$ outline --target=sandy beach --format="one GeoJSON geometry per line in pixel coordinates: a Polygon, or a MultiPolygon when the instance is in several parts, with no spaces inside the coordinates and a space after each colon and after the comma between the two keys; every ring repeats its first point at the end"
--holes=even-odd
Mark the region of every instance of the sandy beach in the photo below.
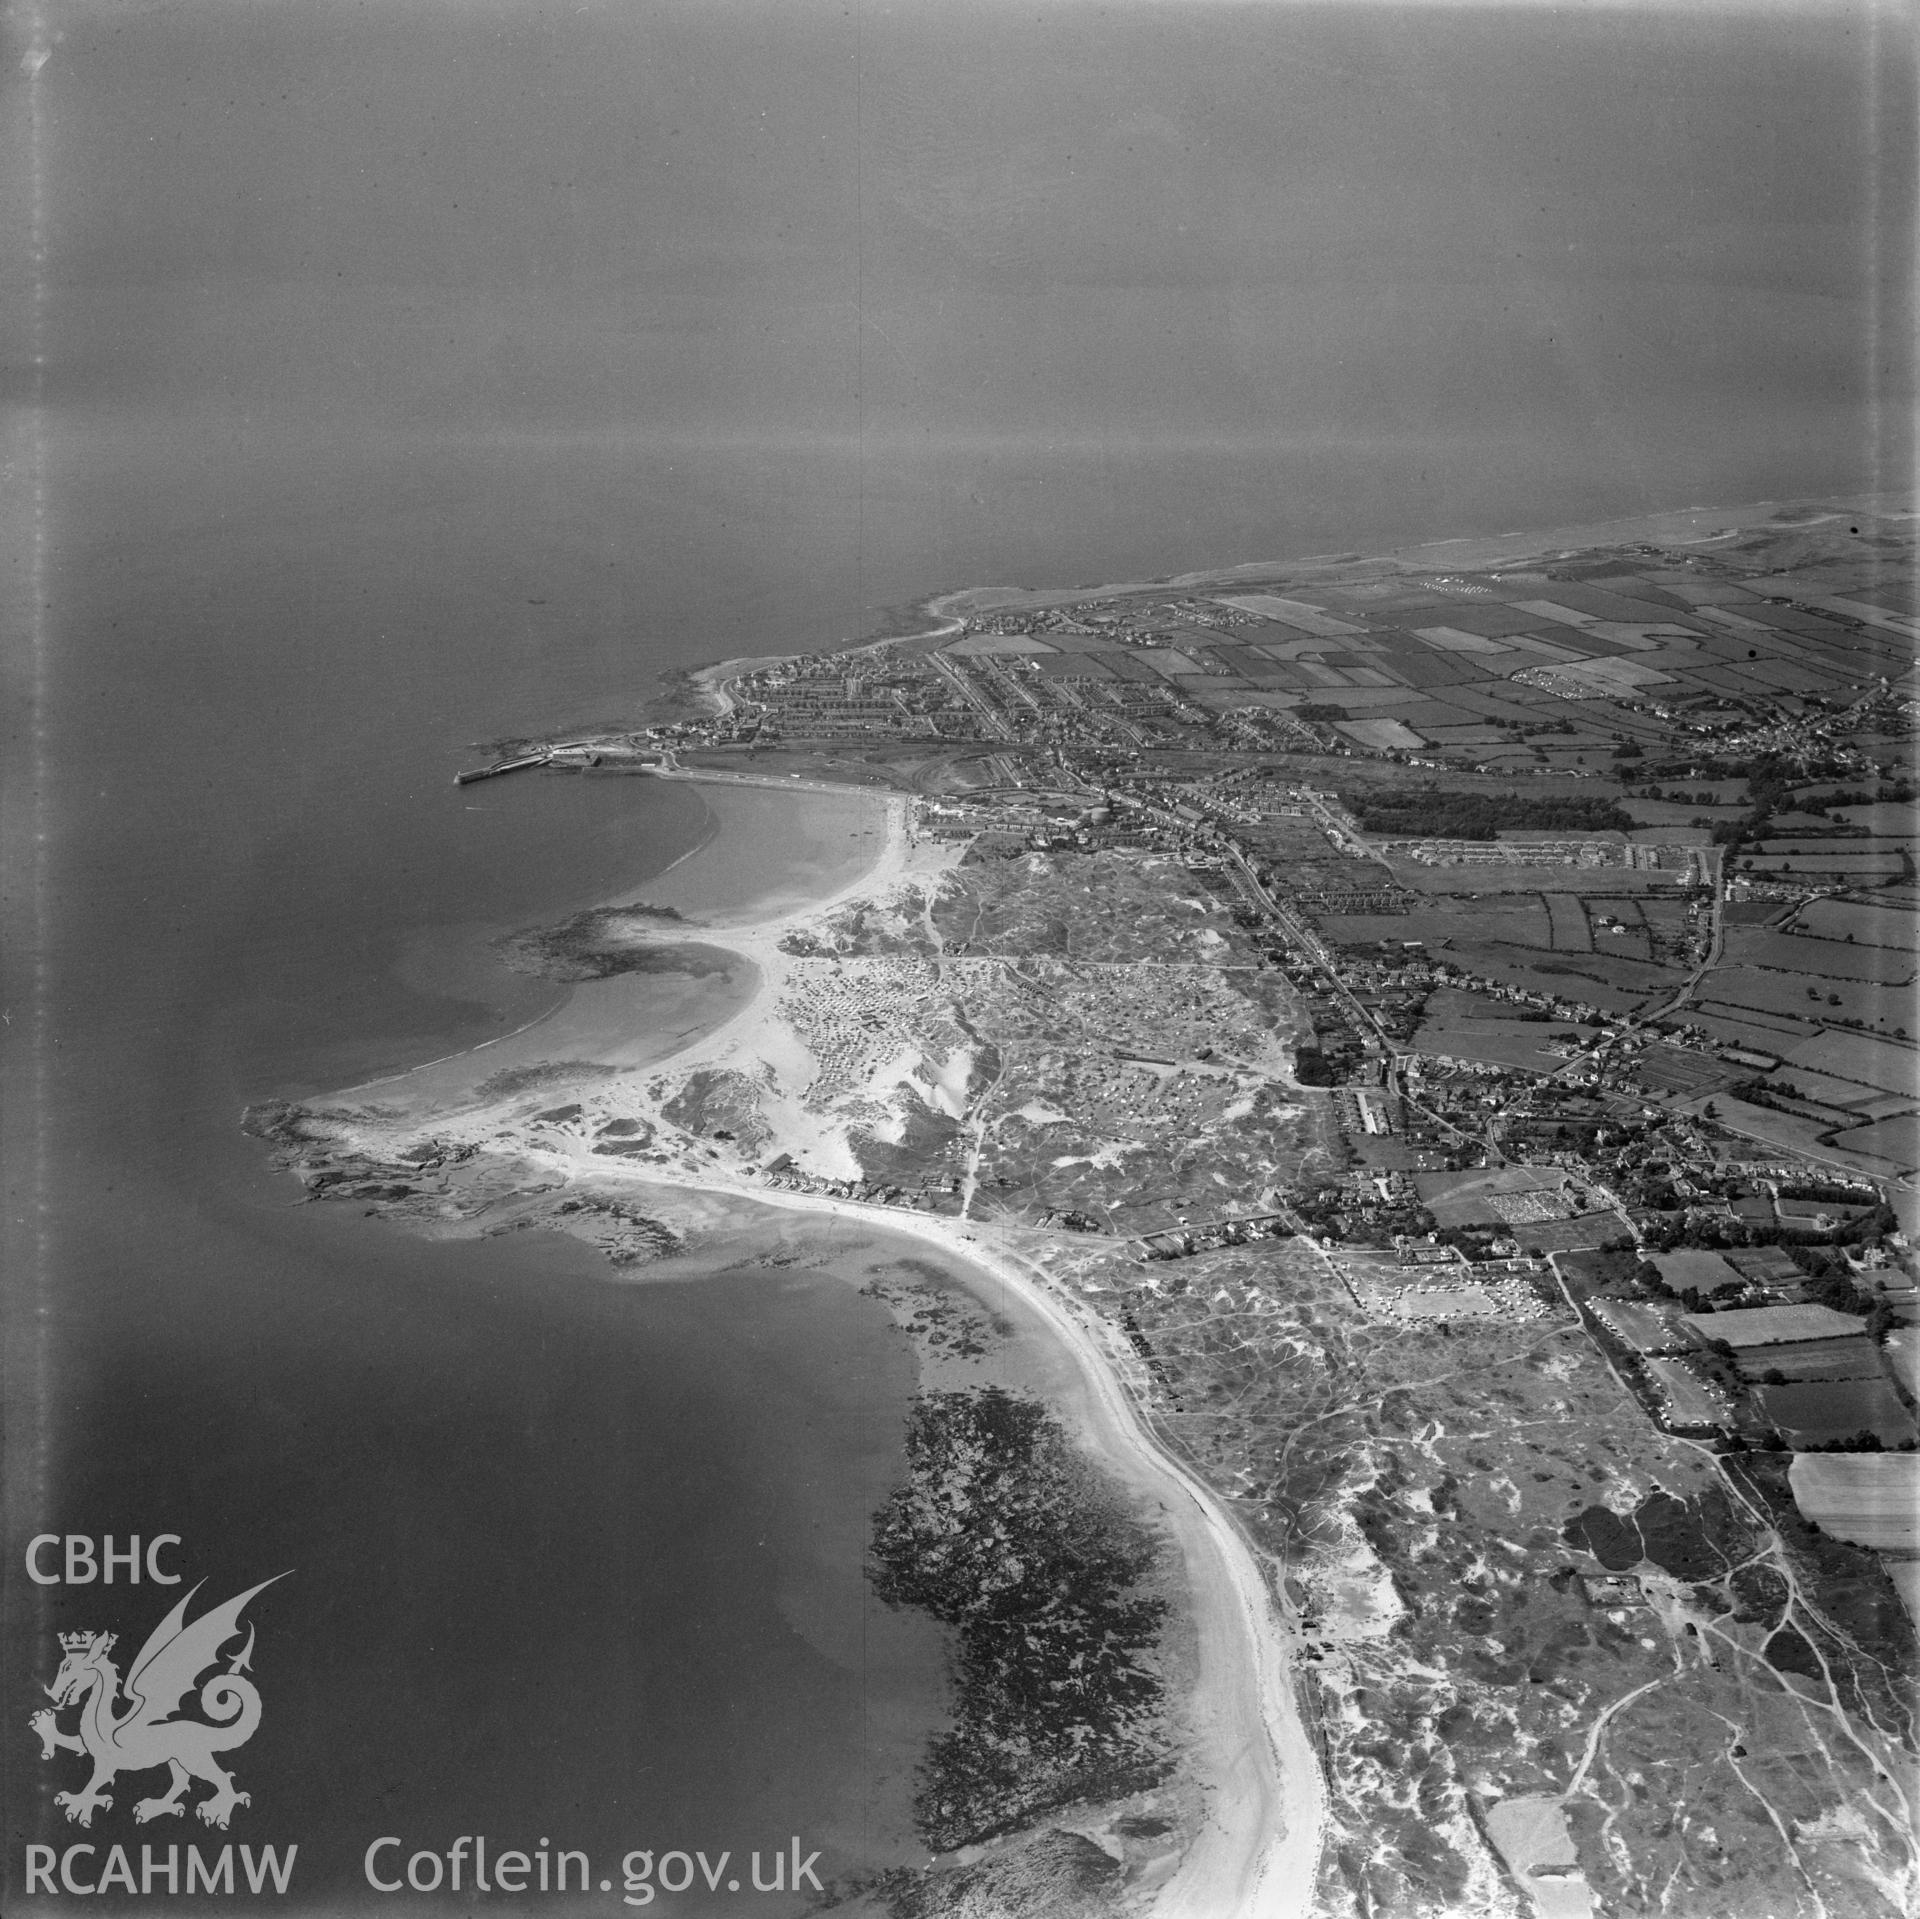
{"type": "MultiPolygon", "coordinates": [[[[758,961],[778,962],[777,942],[791,915],[805,907],[821,912],[880,877],[895,837],[883,798],[855,791],[799,796],[775,789],[699,783],[713,826],[691,852],[644,884],[591,904],[595,907],[653,906],[679,915],[648,943],[670,949],[678,965],[574,983],[561,1001],[509,1033],[472,1049],[343,1089],[336,1098],[375,1104],[385,1113],[420,1117],[485,1096],[488,1083],[505,1074],[572,1063],[626,1072],[653,1065],[734,1030],[768,995],[758,961]],[[706,937],[711,929],[726,929],[724,944],[706,937]]],[[[496,954],[461,955],[463,966],[503,967],[496,954]]]]}
{"type": "Polygon", "coordinates": [[[585,1124],[536,1124],[529,1105],[588,1098],[598,1114],[658,1112],[638,1083],[638,1069],[670,1065],[676,1083],[699,1070],[784,1073],[801,1084],[811,1062],[779,1013],[794,961],[782,942],[849,900],[932,879],[954,859],[952,850],[912,839],[906,800],[867,793],[703,786],[721,826],[697,852],[618,903],[672,909],[681,919],[636,921],[633,940],[705,955],[706,974],[635,973],[575,986],[565,1004],[506,1040],[337,1096],[330,1115],[374,1129],[431,1122],[434,1137],[510,1155],[541,1184],[632,1191],[638,1208],[672,1214],[675,1196],[711,1223],[770,1209],[840,1219],[858,1234],[905,1237],[1014,1301],[1062,1355],[1050,1400],[1083,1442],[1165,1525],[1185,1562],[1198,1670],[1185,1715],[1194,1741],[1186,1760],[1206,1793],[1202,1829],[1158,1888],[1153,1910],[1172,1919],[1291,1919],[1310,1905],[1325,1815],[1319,1769],[1294,1696],[1284,1631],[1261,1564],[1225,1506],[1156,1439],[1141,1415],[1139,1362],[1098,1315],[1054,1286],[1015,1234],[966,1221],[765,1187],[712,1156],[683,1155],[673,1164],[605,1157],[585,1124]],[[542,1069],[533,1100],[505,1069],[542,1069]]]}

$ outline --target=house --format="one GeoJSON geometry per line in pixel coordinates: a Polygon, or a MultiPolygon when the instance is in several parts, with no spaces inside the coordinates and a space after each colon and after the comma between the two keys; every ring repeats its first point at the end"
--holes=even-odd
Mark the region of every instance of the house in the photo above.
{"type": "Polygon", "coordinates": [[[1639,1581],[1630,1574],[1583,1575],[1579,1582],[1589,1604],[1604,1608],[1642,1605],[1644,1601],[1639,1581]]]}

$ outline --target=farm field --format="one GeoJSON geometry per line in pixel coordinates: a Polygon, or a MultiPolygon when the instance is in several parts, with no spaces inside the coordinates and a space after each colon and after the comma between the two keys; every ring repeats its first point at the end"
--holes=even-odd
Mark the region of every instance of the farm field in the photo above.
{"type": "Polygon", "coordinates": [[[1889,948],[1756,928],[1730,929],[1726,941],[1727,963],[1801,974],[1813,978],[1851,979],[1910,986],[1920,965],[1920,956],[1909,949],[1889,948]]]}
{"type": "Polygon", "coordinates": [[[1783,1056],[1787,1050],[1804,1042],[1810,1032],[1805,1022],[1723,1005],[1708,993],[1692,1002],[1690,1019],[1712,1038],[1734,1045],[1783,1056]]]}
{"type": "Polygon", "coordinates": [[[1536,970],[1551,976],[1579,977],[1598,981],[1641,994],[1655,992],[1681,973],[1677,967],[1642,961],[1625,952],[1596,951],[1591,954],[1556,956],[1538,963],[1536,970]]]}
{"type": "Polygon", "coordinates": [[[1621,956],[1599,954],[1553,956],[1543,952],[1537,959],[1512,947],[1459,941],[1451,951],[1457,962],[1482,977],[1527,990],[1551,993],[1568,1002],[1590,1004],[1603,1012],[1622,1014],[1636,1009],[1652,994],[1677,985],[1684,976],[1676,969],[1659,968],[1621,956]]]}
{"type": "Polygon", "coordinates": [[[1911,1097],[1920,1097],[1920,1055],[1911,1046],[1893,1043],[1879,1043],[1861,1034],[1827,1032],[1801,1043],[1785,1056],[1794,1064],[1810,1066],[1835,1077],[1911,1097]]]}
{"type": "Polygon", "coordinates": [[[1377,717],[1363,720],[1354,720],[1338,723],[1338,730],[1363,745],[1381,748],[1420,749],[1425,743],[1420,734],[1400,719],[1387,717],[1377,717]]]}
{"type": "Polygon", "coordinates": [[[1739,1357],[1740,1369],[1749,1382],[1783,1383],[1813,1380],[1875,1379],[1884,1376],[1877,1346],[1863,1334],[1835,1338],[1785,1342],[1744,1350],[1739,1357]],[[1767,1380],[1774,1372],[1784,1376],[1777,1382],[1767,1380]]]}
{"type": "Polygon", "coordinates": [[[1426,1003],[1426,1016],[1431,1020],[1450,1023],[1491,1022],[1524,1025],[1548,1023],[1538,1010],[1466,987],[1444,984],[1433,987],[1426,1003]]]}
{"type": "Polygon", "coordinates": [[[1836,1537],[1864,1546],[1910,1552],[1920,1549],[1920,1454],[1801,1454],[1789,1469],[1789,1484],[1800,1512],[1836,1537]]]}
{"type": "Polygon", "coordinates": [[[1889,1333],[1884,1343],[1883,1352],[1889,1369],[1911,1395],[1920,1396],[1920,1333],[1911,1327],[1901,1327],[1889,1333]]]}
{"type": "Polygon", "coordinates": [[[1713,804],[1698,804],[1688,801],[1651,800],[1630,795],[1621,801],[1622,810],[1647,826],[1682,828],[1690,827],[1694,820],[1704,817],[1711,820],[1714,814],[1713,804]]]}
{"type": "Polygon", "coordinates": [[[1888,1449],[1900,1448],[1920,1438],[1911,1415],[1900,1400],[1891,1381],[1881,1378],[1758,1386],[1754,1394],[1764,1416],[1796,1450],[1830,1445],[1869,1431],[1888,1449]]]}
{"type": "Polygon", "coordinates": [[[1548,916],[1551,942],[1555,951],[1586,953],[1594,950],[1593,933],[1582,898],[1574,893],[1555,891],[1540,895],[1548,916]]]}
{"type": "Polygon", "coordinates": [[[1707,1292],[1740,1284],[1741,1275],[1722,1253],[1706,1249],[1685,1249],[1653,1255],[1653,1262],[1663,1281],[1678,1291],[1697,1290],[1707,1292]]]}
{"type": "Polygon", "coordinates": [[[1844,865],[1849,862],[1861,862],[1874,867],[1899,868],[1899,842],[1818,835],[1782,834],[1751,844],[1755,855],[1761,858],[1805,859],[1809,864],[1844,865]]]}
{"type": "Polygon", "coordinates": [[[1863,1156],[1904,1173],[1920,1167],[1920,1115],[1909,1114],[1879,1121],[1865,1127],[1836,1132],[1832,1140],[1833,1150],[1863,1156]]]}
{"type": "Polygon", "coordinates": [[[1782,1018],[1825,1022],[1859,1018],[1866,1026],[1891,1035],[1910,1025],[1914,1012],[1913,996],[1908,986],[1771,972],[1755,968],[1723,965],[1710,976],[1712,998],[1724,1005],[1771,1013],[1782,1018]]]}
{"type": "Polygon", "coordinates": [[[1792,923],[1817,936],[1843,940],[1851,933],[1857,942],[1914,951],[1920,944],[1920,929],[1916,928],[1911,908],[1889,899],[1883,902],[1865,902],[1823,898],[1808,903],[1798,910],[1792,923]]]}
{"type": "Polygon", "coordinates": [[[1807,1119],[1726,1096],[1717,1096],[1715,1102],[1719,1122],[1741,1135],[1818,1158],[1830,1150],[1825,1143],[1831,1127],[1828,1123],[1807,1119]]]}
{"type": "Polygon", "coordinates": [[[1902,841],[1912,838],[1914,825],[1912,809],[1908,806],[1896,803],[1883,803],[1833,808],[1834,817],[1849,824],[1866,828],[1872,834],[1902,841]]]}
{"type": "Polygon", "coordinates": [[[1373,946],[1383,940],[1398,943],[1410,941],[1432,946],[1449,936],[1449,928],[1424,911],[1416,910],[1405,914],[1331,913],[1316,915],[1316,923],[1329,943],[1348,948],[1373,946]]]}
{"type": "Polygon", "coordinates": [[[1655,950],[1649,929],[1635,917],[1609,920],[1598,918],[1590,907],[1591,935],[1594,950],[1648,964],[1655,961],[1655,950]]]}
{"type": "Polygon", "coordinates": [[[1640,896],[1641,918],[1648,927],[1667,936],[1681,936],[1704,915],[1698,912],[1694,901],[1688,896],[1666,886],[1640,896]]]}
{"type": "Polygon", "coordinates": [[[1440,1020],[1422,1020],[1413,1042],[1422,1054],[1471,1062],[1501,1065],[1529,1071],[1551,1072],[1565,1062],[1547,1048],[1550,1040],[1579,1032],[1580,1028],[1561,1022],[1530,1023],[1505,1020],[1448,1018],[1440,1020]]]}
{"type": "Polygon", "coordinates": [[[1406,919],[1420,922],[1421,930],[1402,933],[1401,937],[1424,938],[1431,949],[1444,941],[1500,942],[1550,952],[1552,936],[1549,913],[1539,893],[1530,886],[1524,890],[1500,890],[1491,898],[1462,897],[1415,905],[1406,919]]]}
{"type": "Polygon", "coordinates": [[[1896,853],[1818,854],[1808,851],[1754,851],[1743,854],[1734,869],[1736,877],[1776,883],[1790,881],[1802,885],[1844,889],[1871,888],[1900,874],[1903,864],[1896,853]]]}
{"type": "Polygon", "coordinates": [[[1864,1118],[1874,1119],[1890,1116],[1887,1112],[1869,1110],[1885,1101],[1899,1096],[1878,1093],[1855,1082],[1831,1076],[1803,1066],[1783,1067],[1769,1082],[1789,1085],[1811,1099],[1828,1103],[1840,1108],[1859,1109],[1864,1118]]]}
{"type": "Polygon", "coordinates": [[[1560,1196],[1568,1183],[1561,1169],[1508,1166],[1461,1171],[1420,1172],[1413,1176],[1414,1189],[1442,1226],[1511,1225],[1516,1211],[1549,1218],[1569,1212],[1570,1207],[1560,1196]]]}

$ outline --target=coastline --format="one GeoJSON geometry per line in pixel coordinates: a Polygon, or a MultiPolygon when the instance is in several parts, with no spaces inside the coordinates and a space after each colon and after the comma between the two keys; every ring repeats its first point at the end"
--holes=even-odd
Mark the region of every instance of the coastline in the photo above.
{"type": "Polygon", "coordinates": [[[1913,517],[1906,495],[1856,492],[1661,509],[1594,522],[1568,523],[1552,527],[1414,541],[1375,552],[1327,552],[1256,559],[1149,579],[1054,588],[985,585],[948,592],[921,603],[918,610],[950,621],[949,605],[971,612],[1010,608],[1040,608],[1096,599],[1108,595],[1239,584],[1277,574],[1300,574],[1324,567],[1376,565],[1419,568],[1458,566],[1477,568],[1518,563],[1591,547],[1633,543],[1704,544],[1761,529],[1785,530],[1816,526],[1851,508],[1891,517],[1913,517]]]}
{"type": "MultiPolygon", "coordinates": [[[[367,1107],[318,1113],[324,1136],[404,1201],[392,1211],[436,1235],[467,1236],[538,1223],[594,1240],[639,1283],[675,1281],[685,1238],[750,1238],[748,1215],[814,1216],[871,1239],[904,1238],[1021,1304],[1065,1358],[1073,1430],[1097,1458],[1162,1515],[1186,1567],[1196,1659],[1185,1760],[1207,1795],[1207,1815],[1163,1874],[1135,1882],[1157,1914],[1202,1919],[1229,1912],[1273,1919],[1310,1909],[1329,1815],[1318,1757],[1296,1694],[1286,1607],[1231,1508],[1158,1441],[1140,1411],[1140,1361],[1102,1317],[1052,1283],[1017,1231],[850,1199],[772,1188],[746,1174],[783,1143],[815,1174],[866,1188],[859,1161],[803,1101],[824,1060],[823,1034],[788,1017],[807,980],[841,971],[830,950],[789,951],[792,935],[821,926],[837,908],[911,885],[933,888],[953,851],[912,842],[900,795],[676,768],[667,776],[695,783],[723,823],[653,882],[604,906],[645,905],[659,917],[608,936],[609,953],[721,955],[721,984],[662,997],[659,970],[579,983],[554,1012],[464,1055],[335,1096],[367,1107]],[[476,1155],[499,1169],[490,1187],[432,1206],[390,1175],[476,1155]],[[749,1147],[739,1139],[728,1087],[748,1085],[780,1111],[749,1147]],[[845,838],[864,817],[869,838],[856,859],[845,838]]],[[[1746,526],[1817,527],[1825,513],[1763,501],[1742,509],[1699,508],[1542,532],[1427,542],[1379,557],[1380,565],[1485,568],[1551,554],[1570,542],[1734,539],[1746,526]]],[[[957,607],[1056,604],[1129,589],[1121,585],[1042,592],[983,587],[935,596],[921,610],[950,631],[957,607]]],[[[1162,590],[1363,564],[1348,555],[1252,562],[1139,585],[1162,590]]],[[[724,703],[728,677],[760,662],[735,659],[692,676],[707,697],[724,703]]],[[[936,976],[954,960],[936,954],[907,961],[936,976]]],[[[871,650],[922,635],[897,634],[847,650],[871,650]]],[[[888,1071],[928,1073],[930,1058],[888,1071]]]]}
{"type": "MultiPolygon", "coordinates": [[[[484,1155],[508,1162],[510,1184],[531,1195],[584,1186],[632,1200],[598,1204],[654,1231],[665,1269],[633,1277],[674,1281],[673,1223],[726,1236],[748,1210],[823,1217],[871,1237],[916,1241],[981,1289],[1009,1294],[1064,1357],[1070,1429],[1144,1507],[1158,1508],[1183,1562],[1198,1669],[1182,1706],[1191,1735],[1183,1757],[1206,1794],[1207,1813],[1197,1832],[1151,1891],[1156,1913],[1202,1919],[1228,1911],[1263,1919],[1303,1913],[1310,1902],[1324,1816],[1318,1767],[1294,1694],[1284,1629],[1259,1561],[1230,1513],[1143,1423],[1130,1382],[1139,1364],[1089,1310],[1063,1298],[1004,1235],[976,1223],[757,1185],[710,1160],[612,1157],[578,1119],[583,1087],[634,1106],[645,1071],[669,1066],[680,1081],[772,1059],[794,1071],[797,1040],[784,1029],[779,1007],[796,964],[782,942],[851,901],[938,876],[954,855],[912,842],[903,797],[726,788],[718,809],[738,829],[756,819],[882,814],[886,826],[853,857],[818,860],[802,875],[763,858],[748,874],[724,872],[729,834],[723,829],[673,869],[613,903],[672,907],[680,921],[649,921],[627,936],[635,946],[694,946],[730,959],[725,1004],[682,1005],[683,1025],[634,1036],[655,972],[576,984],[564,1004],[517,1034],[425,1068],[347,1089],[306,1111],[350,1154],[392,1164],[399,1134],[431,1128],[434,1158],[484,1155]]],[[[471,1234],[476,1209],[445,1205],[411,1214],[433,1236],[471,1234]]]]}
{"type": "MultiPolygon", "coordinates": [[[[1893,518],[1915,517],[1906,495],[1867,490],[1837,494],[1665,508],[1592,522],[1571,522],[1548,528],[1444,537],[1391,546],[1375,552],[1322,552],[1267,557],[1145,579],[1038,588],[989,584],[944,590],[901,609],[904,617],[929,623],[867,639],[844,641],[811,649],[822,656],[849,656],[953,634],[968,615],[1000,610],[1034,610],[1095,600],[1104,596],[1227,587],[1285,575],[1293,578],[1326,567],[1482,568],[1523,563],[1589,547],[1656,541],[1671,545],[1708,545],[1765,527],[1776,530],[1815,526],[1853,509],[1893,518]]],[[[722,717],[734,709],[727,685],[745,673],[786,661],[790,655],[736,656],[694,670],[686,676],[712,717],[722,717]]]]}
{"type": "MultiPolygon", "coordinates": [[[[919,630],[845,642],[829,651],[852,654],[916,640],[946,637],[961,629],[962,617],[945,611],[949,603],[965,600],[974,589],[950,589],[913,604],[910,610],[914,617],[927,617],[934,623],[919,630]]],[[[730,680],[766,666],[782,664],[790,655],[778,654],[762,656],[742,656],[725,659],[694,670],[687,676],[699,696],[710,702],[716,716],[731,712],[733,703],[725,688],[730,680]]]]}

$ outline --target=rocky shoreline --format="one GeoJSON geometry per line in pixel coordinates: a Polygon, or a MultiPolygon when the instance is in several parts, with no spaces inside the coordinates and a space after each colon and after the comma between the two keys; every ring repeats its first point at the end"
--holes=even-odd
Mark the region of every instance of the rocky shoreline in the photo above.
{"type": "MultiPolygon", "coordinates": [[[[308,1201],[359,1202],[367,1212],[419,1230],[474,1233],[483,1238],[530,1230],[566,1233],[595,1247],[616,1267],[630,1267],[679,1256],[689,1250],[687,1236],[619,1196],[560,1184],[520,1157],[483,1154],[475,1144],[428,1138],[384,1151],[371,1150],[353,1117],[275,1100],[247,1108],[242,1129],[273,1147],[275,1167],[298,1178],[308,1201]],[[483,1226],[472,1224],[482,1213],[491,1215],[483,1226]]],[[[554,1108],[555,1124],[563,1121],[568,1108],[554,1108]]]]}
{"type": "Polygon", "coordinates": [[[1149,1589],[1161,1550],[1038,1401],[992,1388],[922,1394],[909,1417],[907,1476],[874,1522],[871,1579],[886,1604],[922,1608],[954,1630],[955,1726],[936,1740],[920,1770],[914,1816],[929,1845],[944,1853],[1016,1830],[1067,1804],[1118,1800],[1158,1784],[1171,1768],[1155,1654],[1170,1604],[1149,1589]]]}

